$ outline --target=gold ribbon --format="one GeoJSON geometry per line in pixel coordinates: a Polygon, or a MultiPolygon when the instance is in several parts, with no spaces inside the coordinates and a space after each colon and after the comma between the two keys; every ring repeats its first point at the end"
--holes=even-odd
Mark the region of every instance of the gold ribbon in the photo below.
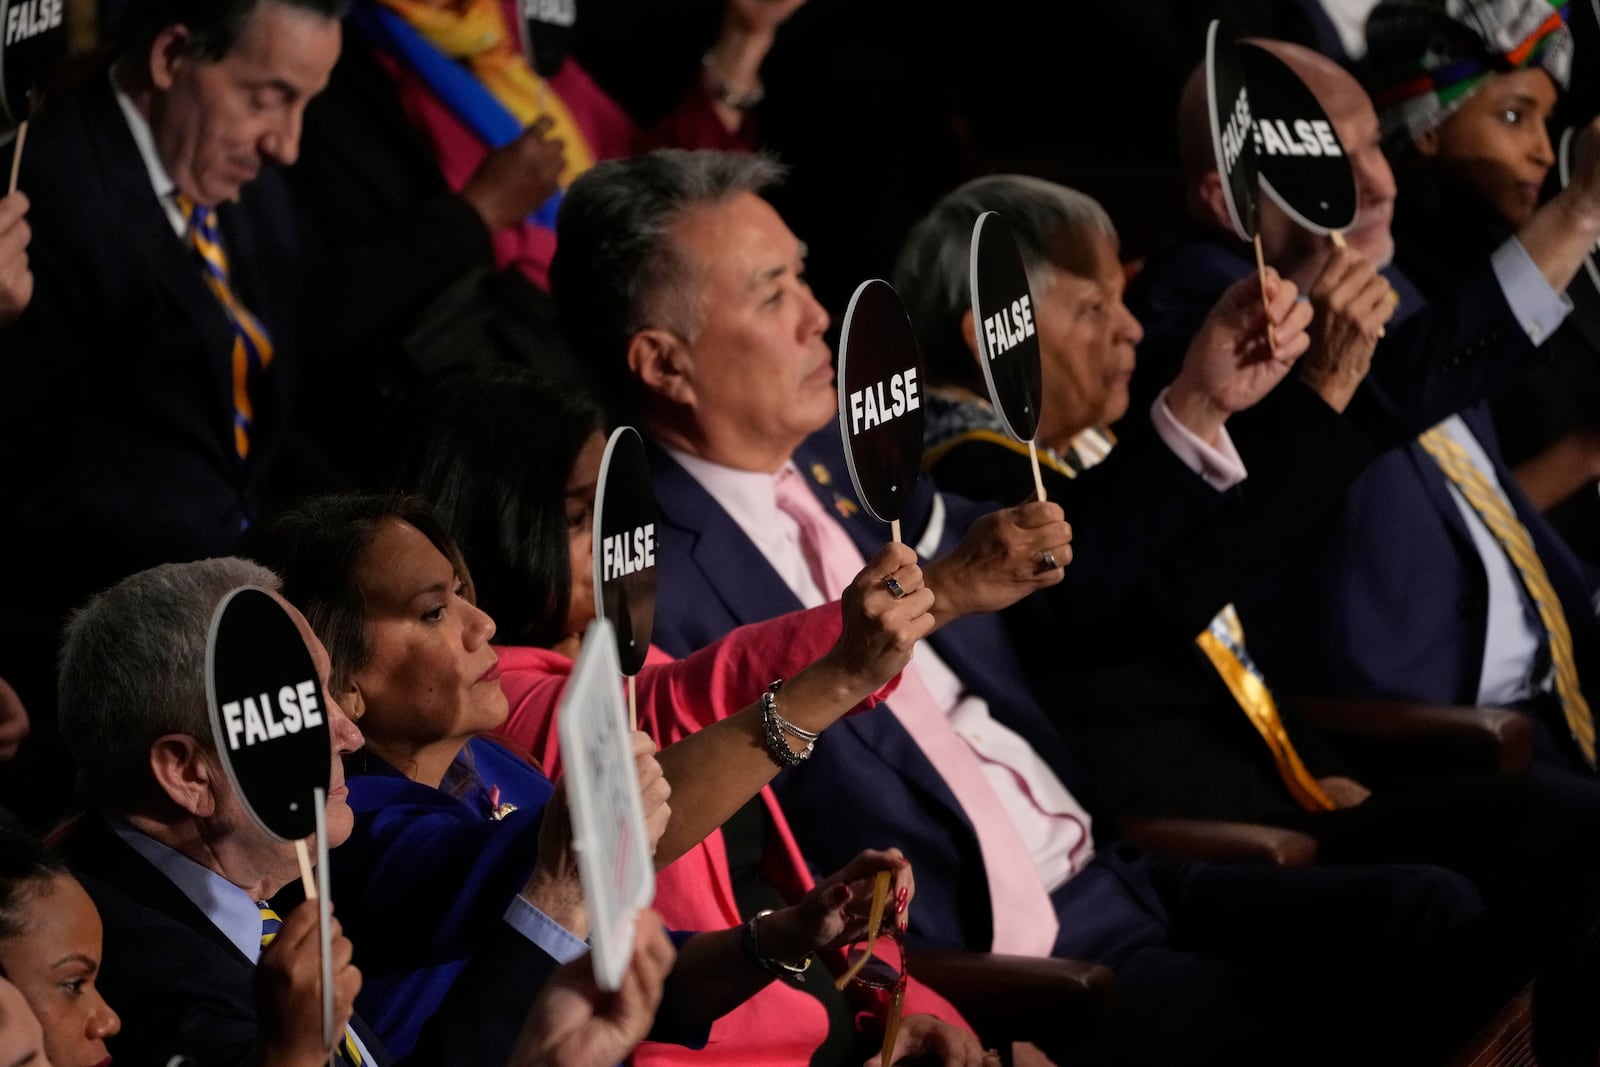
{"type": "Polygon", "coordinates": [[[1196,638],[1196,643],[1205,654],[1270,750],[1280,775],[1297,802],[1309,812],[1334,810],[1337,805],[1303,764],[1288,735],[1274,698],[1244,651],[1243,627],[1231,602],[1215,615],[1209,628],[1196,638]]]}

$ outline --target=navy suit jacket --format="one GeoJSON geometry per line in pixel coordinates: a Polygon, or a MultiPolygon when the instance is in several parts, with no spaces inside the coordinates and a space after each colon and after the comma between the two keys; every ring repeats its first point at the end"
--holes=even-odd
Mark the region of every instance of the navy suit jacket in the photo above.
{"type": "MultiPolygon", "coordinates": [[[[1386,452],[1351,488],[1325,539],[1306,554],[1294,606],[1279,603],[1266,610],[1295,610],[1299,628],[1272,627],[1281,640],[1264,644],[1257,652],[1275,676],[1289,677],[1301,691],[1388,695],[1449,704],[1477,704],[1487,624],[1488,586],[1482,560],[1441,468],[1418,443],[1386,452]]],[[[1498,481],[1529,534],[1558,595],[1572,633],[1577,670],[1592,707],[1600,697],[1600,638],[1582,564],[1525,496],[1502,459],[1487,405],[1481,402],[1460,413],[1492,460],[1498,481]]],[[[1546,704],[1546,724],[1570,768],[1578,769],[1577,751],[1560,709],[1546,704]]]]}
{"type": "MultiPolygon", "coordinates": [[[[1492,459],[1497,477],[1531,535],[1565,609],[1573,634],[1580,675],[1595,683],[1597,635],[1581,566],[1523,495],[1503,462],[1481,398],[1520,362],[1534,358],[1535,347],[1518,324],[1486,260],[1448,298],[1427,304],[1397,271],[1385,271],[1402,294],[1401,318],[1377,348],[1372,371],[1346,415],[1386,450],[1354,481],[1322,535],[1307,542],[1274,586],[1239,601],[1253,655],[1281,691],[1400,696],[1441,703],[1475,704],[1486,628],[1487,588],[1482,563],[1438,466],[1415,442],[1415,435],[1450,414],[1460,411],[1492,459]]],[[[1148,320],[1152,367],[1143,368],[1151,385],[1175,367],[1176,342],[1197,326],[1208,302],[1254,266],[1235,249],[1192,232],[1152,260],[1130,300],[1148,320]]],[[[1572,753],[1564,721],[1549,724],[1572,753]]]]}
{"type": "MultiPolygon", "coordinates": [[[[103,963],[97,980],[108,1003],[123,1017],[122,1031],[107,1042],[113,1058],[135,1064],[164,1064],[181,1055],[207,1067],[253,1063],[259,1059],[259,1029],[255,991],[255,967],[178,887],[95,816],[86,816],[75,823],[62,843],[62,853],[97,907],[104,929],[103,963]]],[[[351,1021],[365,1045],[382,1064],[390,1062],[377,1040],[358,1018],[351,1021]]]]}
{"type": "MultiPolygon", "coordinates": [[[[912,942],[923,946],[988,950],[993,930],[986,874],[974,829],[953,794],[893,713],[884,708],[844,719],[826,732],[808,763],[780,773],[773,785],[804,854],[819,872],[840,868],[862,848],[899,846],[918,871],[918,893],[909,931],[912,942]]],[[[681,657],[739,626],[802,608],[798,599],[734,521],[680,464],[652,445],[651,456],[660,515],[657,554],[659,580],[655,644],[681,657]]],[[[1065,746],[1023,681],[1022,669],[996,616],[963,618],[945,627],[929,641],[970,691],[986,700],[995,719],[1023,737],[1081,800],[1081,779],[1065,746]]],[[[841,524],[868,558],[887,540],[887,529],[861,511],[854,498],[837,432],[830,427],[811,437],[793,457],[817,497],[832,512],[850,511],[841,524]]],[[[958,497],[936,494],[927,478],[921,480],[901,520],[905,542],[918,546],[933,527],[934,557],[954,545],[981,509],[958,497]]],[[[1123,923],[1119,910],[1161,913],[1152,888],[1136,869],[1109,855],[1095,862],[1115,868],[1127,892],[1095,914],[1074,914],[1062,924],[1123,923]]]]}
{"type": "MultiPolygon", "coordinates": [[[[123,1016],[123,1031],[107,1043],[116,1059],[135,1064],[165,1064],[175,1055],[188,1056],[204,1067],[255,1063],[259,1058],[259,1024],[255,991],[255,968],[188,897],[97,817],[78,819],[62,843],[62,854],[99,909],[105,932],[104,958],[99,980],[107,1001],[123,1016]]],[[[556,966],[555,961],[521,937],[501,937],[486,951],[475,954],[433,1016],[424,1024],[414,1049],[397,1063],[424,1067],[468,1067],[506,1062],[533,997],[556,966]]],[[[392,1062],[382,1043],[357,1015],[350,1023],[380,1065],[392,1062]]],[[[458,879],[458,871],[445,871],[446,878],[458,879]]]]}
{"type": "Polygon", "coordinates": [[[32,125],[18,183],[31,199],[33,301],[5,338],[4,383],[0,387],[0,453],[18,459],[3,472],[8,515],[0,539],[7,561],[30,560],[45,602],[66,609],[130,572],[161,562],[228,554],[246,521],[260,510],[271,478],[281,474],[286,401],[298,368],[301,292],[296,222],[281,175],[270,164],[217,214],[235,290],[269,333],[276,354],[252,395],[256,415],[250,457],[242,461],[234,450],[231,354],[235,333],[219,301],[204,281],[198,257],[171,227],[104,73],[52,101],[32,125]]]}

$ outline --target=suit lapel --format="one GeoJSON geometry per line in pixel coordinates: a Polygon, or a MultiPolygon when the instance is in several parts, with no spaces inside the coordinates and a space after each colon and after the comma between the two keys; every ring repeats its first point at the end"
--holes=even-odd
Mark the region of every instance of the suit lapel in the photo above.
{"type": "Polygon", "coordinates": [[[165,211],[148,178],[148,172],[107,78],[85,97],[85,117],[90,130],[89,141],[98,157],[113,200],[118,203],[120,224],[128,236],[123,245],[142,260],[142,264],[128,264],[128,270],[148,270],[181,306],[204,340],[204,350],[217,356],[207,361],[215,395],[214,422],[218,433],[231,444],[232,394],[230,358],[234,334],[225,312],[203,279],[195,253],[173,231],[165,211]]]}
{"type": "Polygon", "coordinates": [[[730,516],[695,479],[652,441],[647,441],[658,504],[663,521],[687,533],[691,539],[690,557],[704,582],[741,625],[764,620],[778,614],[801,610],[802,606],[797,597],[730,516]]]}
{"type": "MultiPolygon", "coordinates": [[[[803,608],[798,598],[711,495],[653,441],[647,441],[662,521],[682,530],[691,537],[690,557],[703,580],[741,626],[803,608]]],[[[970,829],[970,823],[946,785],[887,706],[846,718],[832,729],[847,729],[862,739],[862,748],[885,765],[888,773],[912,779],[916,786],[944,804],[954,818],[970,829]]],[[[814,461],[826,465],[825,457],[812,457],[803,449],[795,458],[819,498],[832,510],[832,494],[838,483],[823,486],[811,466],[814,461]]],[[[859,545],[861,521],[846,521],[847,529],[859,545]]],[[[827,468],[829,478],[845,469],[842,462],[827,468]]]]}

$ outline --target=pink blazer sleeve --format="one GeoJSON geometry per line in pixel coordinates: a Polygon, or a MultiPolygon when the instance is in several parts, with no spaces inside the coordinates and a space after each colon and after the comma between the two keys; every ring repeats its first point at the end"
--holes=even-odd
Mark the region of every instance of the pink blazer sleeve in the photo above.
{"type": "MultiPolygon", "coordinates": [[[[653,647],[637,679],[639,724],[662,748],[753,703],[774,679],[791,676],[821,657],[838,638],[841,626],[840,605],[835,602],[735,629],[720,640],[677,662],[653,647]]],[[[567,658],[542,649],[502,648],[502,685],[510,705],[509,719],[498,735],[537,758],[551,778],[558,777],[560,760],[556,742],[555,713],[572,665],[567,658]]],[[[863,710],[886,698],[897,683],[891,682],[854,710],[863,710]]]]}

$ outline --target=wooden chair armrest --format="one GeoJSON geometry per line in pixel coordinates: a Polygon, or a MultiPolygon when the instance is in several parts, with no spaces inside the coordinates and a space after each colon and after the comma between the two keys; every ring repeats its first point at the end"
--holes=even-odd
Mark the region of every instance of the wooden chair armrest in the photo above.
{"type": "Polygon", "coordinates": [[[1077,1037],[1098,1032],[1110,1021],[1115,997],[1115,976],[1104,965],[1062,958],[1041,958],[958,951],[929,950],[912,952],[908,958],[909,973],[955,1004],[987,1044],[1003,1047],[1014,1041],[1030,1041],[1047,1049],[1060,1043],[1064,1033],[1077,1037]]]}
{"type": "Polygon", "coordinates": [[[1532,764],[1533,723],[1522,713],[1500,707],[1443,705],[1389,698],[1333,697],[1297,697],[1290,703],[1301,717],[1340,738],[1335,738],[1404,779],[1431,776],[1522,772],[1532,764]],[[1408,761],[1413,766],[1409,774],[1402,765],[1408,761]]]}
{"type": "Polygon", "coordinates": [[[1256,862],[1282,866],[1310,866],[1317,857],[1317,841],[1309,835],[1292,829],[1257,824],[1171,817],[1125,817],[1117,823],[1125,838],[1156,854],[1180,858],[1226,862],[1256,862]]]}

